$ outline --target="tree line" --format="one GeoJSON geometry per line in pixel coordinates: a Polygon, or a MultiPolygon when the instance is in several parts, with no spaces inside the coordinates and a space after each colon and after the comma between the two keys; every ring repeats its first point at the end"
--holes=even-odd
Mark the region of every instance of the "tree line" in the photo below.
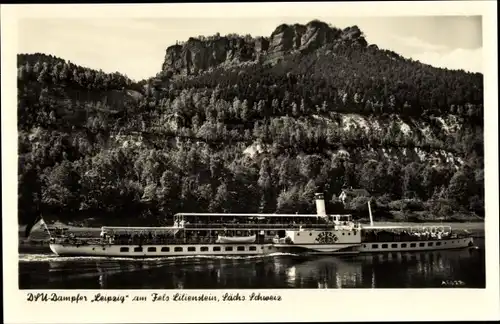
{"type": "Polygon", "coordinates": [[[366,200],[356,199],[348,206],[340,205],[337,197],[343,187],[365,188],[371,193],[379,210],[429,211],[429,215],[447,217],[457,213],[484,215],[484,177],[482,113],[482,75],[433,68],[370,48],[323,48],[319,55],[292,56],[275,65],[253,65],[231,70],[218,70],[195,77],[170,79],[154,84],[147,81],[136,83],[120,74],[104,74],[45,55],[18,56],[19,198],[19,219],[22,224],[41,211],[69,220],[79,215],[95,215],[104,222],[132,222],[161,223],[175,212],[314,212],[312,201],[315,192],[325,192],[332,210],[348,209],[363,214],[366,200]],[[108,90],[141,92],[141,96],[120,106],[99,99],[108,90]],[[74,100],[74,90],[96,94],[88,99],[74,100]],[[366,125],[349,126],[348,118],[365,121],[366,125]],[[448,121],[456,127],[450,132],[442,121],[448,121]]]}

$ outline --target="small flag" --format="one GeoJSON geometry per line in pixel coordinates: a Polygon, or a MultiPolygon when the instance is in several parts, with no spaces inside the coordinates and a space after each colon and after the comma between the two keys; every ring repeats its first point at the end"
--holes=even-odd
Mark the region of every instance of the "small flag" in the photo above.
{"type": "Polygon", "coordinates": [[[25,231],[25,237],[29,237],[30,234],[34,227],[39,226],[45,226],[46,228],[46,225],[41,215],[38,215],[34,220],[33,222],[27,224],[25,231]]]}

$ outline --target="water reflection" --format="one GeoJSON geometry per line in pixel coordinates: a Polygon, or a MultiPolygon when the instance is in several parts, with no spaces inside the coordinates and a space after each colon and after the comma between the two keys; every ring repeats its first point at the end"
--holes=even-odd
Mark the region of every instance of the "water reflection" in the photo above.
{"type": "Polygon", "coordinates": [[[320,289],[359,288],[411,288],[441,287],[443,280],[462,280],[466,287],[485,287],[484,250],[463,249],[459,250],[416,253],[392,253],[338,257],[313,257],[285,256],[254,258],[209,258],[147,259],[143,260],[95,258],[64,258],[47,255],[21,255],[19,283],[21,289],[31,288],[70,289],[242,289],[269,288],[316,288],[320,289]]]}
{"type": "Polygon", "coordinates": [[[324,257],[317,259],[308,261],[291,266],[287,272],[287,281],[291,287],[308,288],[313,285],[320,289],[331,288],[346,288],[362,286],[362,264],[355,260],[344,261],[336,257],[324,257]]]}

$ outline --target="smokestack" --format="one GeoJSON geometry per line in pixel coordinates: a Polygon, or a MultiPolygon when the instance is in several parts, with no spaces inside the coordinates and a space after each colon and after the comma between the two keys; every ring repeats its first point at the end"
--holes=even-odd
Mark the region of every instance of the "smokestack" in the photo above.
{"type": "Polygon", "coordinates": [[[325,217],[327,216],[326,211],[324,199],[324,194],[320,193],[316,193],[315,196],[316,205],[317,215],[320,216],[325,217]]]}

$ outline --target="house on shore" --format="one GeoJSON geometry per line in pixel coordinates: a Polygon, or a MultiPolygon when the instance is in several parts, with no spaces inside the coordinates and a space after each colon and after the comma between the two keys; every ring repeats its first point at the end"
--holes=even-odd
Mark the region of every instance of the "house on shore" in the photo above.
{"type": "Polygon", "coordinates": [[[350,188],[344,188],[339,196],[339,199],[343,204],[345,206],[351,202],[353,198],[362,197],[370,197],[370,193],[365,189],[356,189],[350,188]]]}

